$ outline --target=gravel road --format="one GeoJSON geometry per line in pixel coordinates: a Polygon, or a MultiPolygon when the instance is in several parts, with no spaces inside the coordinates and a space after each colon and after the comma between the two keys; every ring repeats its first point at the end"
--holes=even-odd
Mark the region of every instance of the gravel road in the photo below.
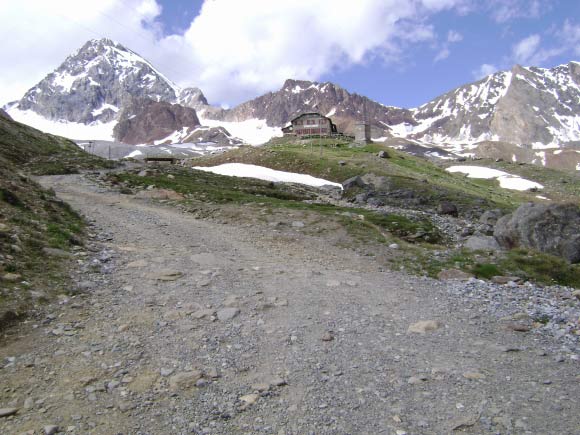
{"type": "Polygon", "coordinates": [[[580,435],[580,383],[578,355],[549,334],[536,333],[525,314],[514,307],[509,318],[491,314],[487,300],[457,290],[459,285],[387,271],[374,257],[361,255],[305,233],[299,224],[281,229],[260,224],[226,225],[209,220],[200,220],[171,207],[108,191],[80,175],[43,178],[44,183],[91,221],[92,242],[76,253],[78,268],[72,271],[78,284],[72,296],[62,296],[41,315],[11,330],[0,344],[0,434],[278,434],[379,434],[383,435],[496,434],[580,435]]]}

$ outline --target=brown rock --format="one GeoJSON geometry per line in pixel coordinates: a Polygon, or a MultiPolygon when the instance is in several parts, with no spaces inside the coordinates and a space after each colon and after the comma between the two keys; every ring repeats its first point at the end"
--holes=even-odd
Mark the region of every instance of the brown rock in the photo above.
{"type": "Polygon", "coordinates": [[[417,333],[421,333],[423,334],[427,332],[434,331],[440,328],[442,325],[440,322],[432,320],[428,320],[424,321],[420,321],[413,324],[408,327],[408,332],[417,333]]]}
{"type": "Polygon", "coordinates": [[[473,275],[463,271],[456,269],[447,269],[442,271],[436,276],[441,280],[455,280],[466,281],[473,277],[473,275]]]}
{"type": "Polygon", "coordinates": [[[20,280],[21,280],[22,276],[20,274],[10,273],[5,273],[2,278],[4,281],[11,282],[16,282],[20,280]]]}
{"type": "Polygon", "coordinates": [[[185,390],[193,388],[198,380],[202,378],[202,372],[197,370],[192,371],[179,373],[169,378],[169,388],[173,391],[185,390]]]}

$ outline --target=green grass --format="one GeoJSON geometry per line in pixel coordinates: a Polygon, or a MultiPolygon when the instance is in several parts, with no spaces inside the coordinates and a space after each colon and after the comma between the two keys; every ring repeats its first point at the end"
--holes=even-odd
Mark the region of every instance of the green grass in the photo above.
{"type": "Polygon", "coordinates": [[[82,169],[93,169],[111,166],[110,162],[85,153],[72,142],[63,138],[46,134],[32,128],[0,117],[0,222],[3,229],[0,233],[0,276],[9,272],[19,274],[26,285],[19,282],[0,282],[0,328],[14,320],[37,304],[50,299],[56,294],[66,291],[70,286],[68,271],[68,260],[58,257],[48,256],[43,253],[43,248],[48,247],[70,250],[73,245],[80,243],[84,225],[81,218],[66,204],[56,198],[53,192],[42,189],[40,185],[30,179],[27,174],[57,174],[77,172],[82,169]],[[29,290],[40,292],[46,297],[33,300],[29,290]]]}
{"type": "Polygon", "coordinates": [[[420,209],[434,209],[442,201],[450,201],[457,205],[461,214],[477,213],[490,208],[498,208],[508,211],[514,209],[520,203],[536,199],[534,193],[512,191],[500,188],[497,181],[470,179],[460,174],[453,174],[445,171],[443,166],[424,159],[406,154],[380,144],[372,144],[358,148],[350,148],[345,144],[330,146],[323,144],[321,153],[316,139],[305,143],[293,141],[286,138],[279,138],[260,148],[245,147],[222,154],[203,158],[196,161],[196,165],[209,166],[232,162],[255,164],[279,170],[304,173],[338,182],[342,182],[357,175],[373,174],[380,178],[383,185],[378,189],[386,193],[385,197],[388,204],[397,205],[405,202],[396,199],[396,193],[402,191],[412,191],[414,195],[414,207],[420,209]],[[378,151],[386,150],[391,158],[382,159],[377,156],[378,151]]]}
{"type": "Polygon", "coordinates": [[[557,284],[580,288],[580,264],[571,264],[561,258],[531,250],[525,249],[514,249],[507,252],[506,256],[499,261],[499,267],[504,270],[526,279],[545,284],[557,284]]]}

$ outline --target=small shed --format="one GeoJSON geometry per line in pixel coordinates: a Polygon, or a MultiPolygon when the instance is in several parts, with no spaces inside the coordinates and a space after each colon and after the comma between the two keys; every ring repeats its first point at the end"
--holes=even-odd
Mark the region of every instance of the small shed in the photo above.
{"type": "Polygon", "coordinates": [[[322,115],[316,112],[308,112],[300,115],[290,121],[290,124],[281,129],[285,135],[308,136],[329,136],[338,133],[336,125],[332,122],[331,118],[322,115]]]}
{"type": "Polygon", "coordinates": [[[180,159],[176,158],[177,157],[161,156],[148,156],[143,159],[145,163],[150,164],[148,163],[161,164],[173,164],[171,165],[178,163],[180,159]]]}

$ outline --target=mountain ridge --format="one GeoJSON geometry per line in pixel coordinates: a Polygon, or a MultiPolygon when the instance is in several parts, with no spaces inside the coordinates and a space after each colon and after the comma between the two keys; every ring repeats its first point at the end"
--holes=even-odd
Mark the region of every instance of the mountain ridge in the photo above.
{"type": "MultiPolygon", "coordinates": [[[[227,110],[211,106],[199,88],[179,88],[149,62],[131,50],[109,39],[89,41],[26,93],[18,103],[6,107],[9,114],[18,119],[19,111],[32,112],[50,120],[89,125],[103,125],[109,122],[112,136],[114,124],[126,121],[137,114],[127,110],[136,97],[195,109],[201,124],[231,128],[245,124],[239,135],[249,143],[256,143],[251,128],[274,132],[300,113],[315,111],[332,118],[342,132],[353,133],[355,123],[365,120],[372,125],[372,137],[381,141],[396,138],[406,139],[412,143],[430,144],[455,153],[476,154],[478,143],[491,141],[542,149],[546,148],[575,147],[580,141],[580,63],[573,61],[551,68],[527,67],[516,65],[508,71],[499,71],[480,80],[457,87],[415,108],[408,109],[386,105],[347,90],[334,83],[287,79],[279,90],[266,93],[227,110]]],[[[154,125],[151,130],[182,127],[172,121],[162,126],[154,125]]],[[[159,138],[143,135],[150,142],[159,138]]],[[[187,136],[175,134],[175,141],[187,136]]]]}

